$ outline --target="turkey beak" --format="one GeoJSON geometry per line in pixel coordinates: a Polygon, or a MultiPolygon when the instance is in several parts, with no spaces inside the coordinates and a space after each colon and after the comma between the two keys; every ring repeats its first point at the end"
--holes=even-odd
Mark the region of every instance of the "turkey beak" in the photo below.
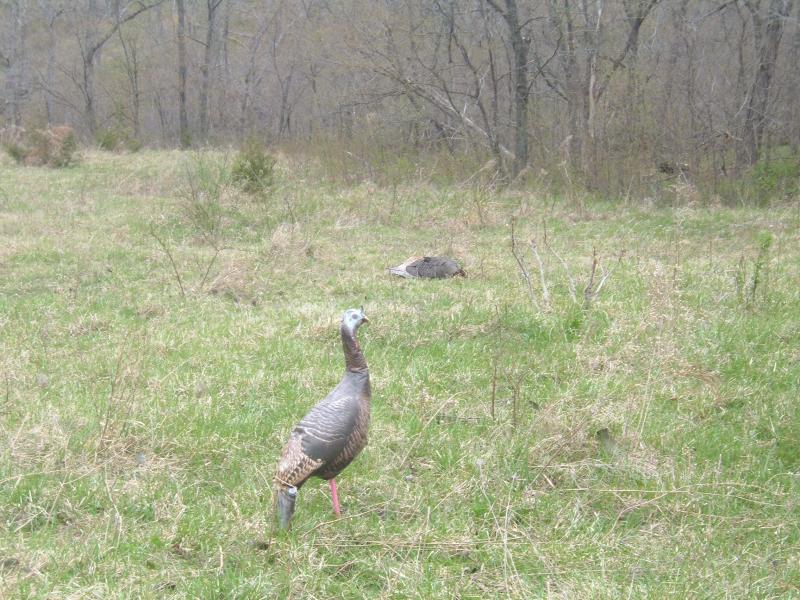
{"type": "Polygon", "coordinates": [[[362,313],[362,323],[368,323],[370,322],[368,318],[364,315],[362,313]]]}

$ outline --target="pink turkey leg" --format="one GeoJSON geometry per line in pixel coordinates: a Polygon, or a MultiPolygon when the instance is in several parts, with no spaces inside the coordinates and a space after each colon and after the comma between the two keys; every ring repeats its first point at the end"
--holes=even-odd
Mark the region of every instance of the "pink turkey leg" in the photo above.
{"type": "Polygon", "coordinates": [[[333,510],[336,516],[341,516],[341,512],[338,498],[337,487],[335,479],[330,479],[329,482],[332,498],[333,510]]]}

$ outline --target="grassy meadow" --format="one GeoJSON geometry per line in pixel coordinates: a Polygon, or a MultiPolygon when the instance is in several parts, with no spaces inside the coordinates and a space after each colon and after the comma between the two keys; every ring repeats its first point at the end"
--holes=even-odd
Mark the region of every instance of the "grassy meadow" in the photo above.
{"type": "Polygon", "coordinates": [[[460,186],[341,184],[321,182],[312,167],[282,156],[272,193],[255,199],[228,186],[226,155],[147,151],[127,156],[88,152],[79,165],[59,170],[20,167],[0,158],[0,598],[796,598],[800,596],[800,211],[798,201],[766,209],[638,206],[460,186]],[[272,480],[277,458],[292,425],[339,380],[343,367],[337,327],[342,310],[363,304],[371,321],[359,334],[371,371],[374,397],[369,447],[338,479],[344,518],[333,519],[326,483],[313,479],[300,493],[292,532],[272,534],[272,480]],[[391,278],[384,269],[414,254],[446,254],[461,260],[469,278],[426,282],[391,278]],[[513,220],[517,257],[510,247],[513,220]]]}

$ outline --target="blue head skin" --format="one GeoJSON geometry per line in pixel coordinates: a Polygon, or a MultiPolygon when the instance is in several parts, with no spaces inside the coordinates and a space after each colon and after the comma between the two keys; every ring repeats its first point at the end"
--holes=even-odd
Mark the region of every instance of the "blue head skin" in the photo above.
{"type": "Polygon", "coordinates": [[[364,313],[363,306],[359,309],[349,309],[344,312],[341,322],[341,328],[349,333],[353,337],[354,337],[359,327],[364,323],[368,323],[369,321],[364,313]]]}
{"type": "Polygon", "coordinates": [[[289,486],[291,487],[279,489],[277,501],[278,503],[278,515],[280,528],[287,531],[290,527],[291,521],[295,508],[295,504],[297,496],[297,488],[293,486],[289,486]]]}
{"type": "Polygon", "coordinates": [[[341,322],[340,328],[345,357],[347,371],[358,372],[366,371],[367,367],[365,360],[356,337],[356,333],[361,324],[369,322],[362,309],[350,309],[344,312],[341,322]]]}

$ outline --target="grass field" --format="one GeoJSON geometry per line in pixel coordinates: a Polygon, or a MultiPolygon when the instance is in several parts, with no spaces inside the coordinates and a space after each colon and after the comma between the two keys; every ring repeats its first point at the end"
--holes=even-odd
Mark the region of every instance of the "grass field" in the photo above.
{"type": "Polygon", "coordinates": [[[312,170],[283,157],[275,192],[268,199],[249,199],[225,185],[224,155],[144,152],[129,157],[89,152],[78,167],[51,170],[0,165],[0,598],[110,598],[787,598],[800,597],[800,214],[798,204],[756,210],[707,207],[639,208],[616,203],[574,203],[517,191],[318,184],[312,170]],[[363,304],[372,322],[360,331],[374,386],[370,445],[339,479],[344,518],[333,520],[326,484],[315,479],[301,490],[293,531],[272,536],[272,475],[290,427],[339,380],[343,363],[336,328],[343,309],[363,304]],[[422,253],[453,255],[463,262],[469,278],[438,282],[390,279],[384,268],[422,253]],[[598,259],[593,288],[603,287],[583,302],[595,248],[598,259]],[[530,277],[530,289],[509,246],[513,218],[518,256],[530,277]],[[542,267],[528,243],[535,237],[542,267]]]}

